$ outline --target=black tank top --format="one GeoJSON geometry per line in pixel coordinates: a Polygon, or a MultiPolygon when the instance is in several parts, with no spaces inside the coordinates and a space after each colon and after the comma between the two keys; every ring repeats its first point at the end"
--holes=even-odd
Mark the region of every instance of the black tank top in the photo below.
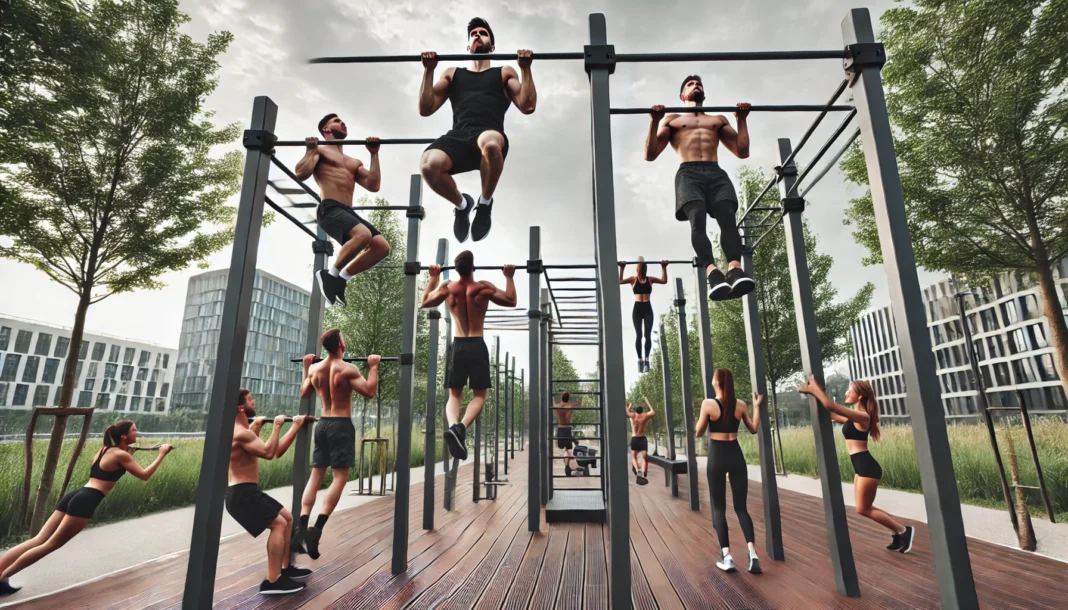
{"type": "Polygon", "coordinates": [[[636,295],[651,295],[651,284],[647,276],[645,282],[642,282],[636,278],[633,284],[633,293],[636,295]]]}
{"type": "Polygon", "coordinates": [[[868,441],[869,437],[870,431],[861,431],[856,428],[852,420],[848,420],[845,424],[842,425],[842,431],[843,437],[849,440],[868,441]]]}
{"type": "Polygon", "coordinates": [[[119,470],[111,471],[101,469],[100,462],[103,456],[109,448],[105,448],[100,454],[92,465],[90,472],[90,478],[111,482],[117,481],[126,473],[126,469],[120,465],[119,470]]]}
{"type": "Polygon", "coordinates": [[[737,433],[739,428],[739,421],[734,416],[734,409],[726,409],[718,398],[712,398],[719,404],[721,411],[721,417],[717,420],[709,420],[709,433],[737,433]]]}
{"type": "Polygon", "coordinates": [[[481,72],[474,72],[464,68],[456,68],[450,86],[449,95],[453,111],[453,130],[461,130],[478,128],[497,130],[504,134],[504,115],[511,103],[503,89],[501,67],[493,67],[481,72]]]}

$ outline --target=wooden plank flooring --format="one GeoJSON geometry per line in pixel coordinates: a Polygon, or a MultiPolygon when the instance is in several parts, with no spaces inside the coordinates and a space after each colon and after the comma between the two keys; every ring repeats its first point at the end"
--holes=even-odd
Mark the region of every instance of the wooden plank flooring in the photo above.
{"type": "MultiPolygon", "coordinates": [[[[426,610],[433,608],[468,610],[551,608],[601,610],[608,609],[608,525],[542,522],[540,533],[527,532],[525,453],[510,462],[510,485],[500,488],[498,500],[471,503],[472,481],[470,465],[461,469],[456,491],[456,511],[441,510],[442,476],[437,479],[435,531],[421,530],[422,484],[411,487],[408,572],[395,577],[390,571],[393,498],[377,499],[355,509],[335,514],[326,529],[318,562],[301,555],[297,563],[315,569],[304,592],[286,597],[259,596],[257,589],[265,571],[264,538],[238,537],[221,545],[216,580],[215,608],[265,609],[426,610]]],[[[852,513],[848,523],[863,597],[851,599],[836,594],[826,542],[821,499],[780,491],[786,562],[774,562],[764,556],[763,508],[757,483],[751,483],[748,501],[764,570],[762,576],[744,573],[747,551],[732,507],[727,507],[732,552],[743,571],[729,575],[717,570],[718,544],[711,521],[705,476],[700,474],[701,511],[688,510],[685,477],[680,482],[681,498],[672,498],[655,470],[648,486],[630,486],[632,603],[636,609],[805,608],[938,608],[939,601],[926,527],[918,523],[915,550],[907,556],[884,550],[888,538],[880,526],[852,513]]],[[[1068,564],[969,539],[975,577],[983,608],[1061,608],[1068,597],[1068,564]]],[[[120,573],[106,579],[20,605],[19,609],[167,609],[180,607],[186,561],[184,554],[120,573]]]]}

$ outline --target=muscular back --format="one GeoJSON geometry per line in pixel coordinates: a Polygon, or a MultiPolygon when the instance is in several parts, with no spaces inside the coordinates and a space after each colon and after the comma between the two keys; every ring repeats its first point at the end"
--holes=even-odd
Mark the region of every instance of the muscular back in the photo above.
{"type": "Polygon", "coordinates": [[[241,483],[258,483],[258,468],[259,458],[246,451],[243,444],[248,439],[244,437],[255,437],[254,433],[247,428],[236,426],[231,446],[229,469],[229,486],[241,483]]]}
{"type": "Polygon", "coordinates": [[[314,365],[309,370],[312,384],[319,394],[322,404],[322,416],[327,417],[351,417],[353,388],[352,381],[361,377],[359,369],[353,365],[336,358],[330,358],[314,365]]]}
{"type": "Polygon", "coordinates": [[[485,317],[491,296],[496,290],[482,282],[462,278],[447,284],[448,293],[446,304],[455,322],[456,337],[482,337],[485,317]]]}
{"type": "Polygon", "coordinates": [[[356,179],[356,174],[363,164],[360,160],[348,156],[341,152],[337,146],[319,146],[318,151],[320,156],[314,170],[313,174],[320,189],[322,198],[335,200],[348,205],[352,205],[356,179]]]}
{"type": "MultiPolygon", "coordinates": [[[[574,411],[570,409],[556,409],[554,412],[558,422],[558,426],[563,427],[570,427],[574,411]]],[[[555,407],[563,407],[576,406],[575,403],[556,403],[555,407]]]]}
{"type": "Polygon", "coordinates": [[[632,428],[632,436],[645,436],[645,428],[647,423],[652,416],[652,414],[646,413],[636,414],[631,418],[632,428]]]}
{"type": "Polygon", "coordinates": [[[664,122],[671,129],[670,142],[672,147],[679,156],[682,162],[699,161],[718,161],[718,152],[720,141],[720,129],[729,124],[726,118],[721,115],[712,116],[701,114],[673,114],[665,117],[664,122]]]}

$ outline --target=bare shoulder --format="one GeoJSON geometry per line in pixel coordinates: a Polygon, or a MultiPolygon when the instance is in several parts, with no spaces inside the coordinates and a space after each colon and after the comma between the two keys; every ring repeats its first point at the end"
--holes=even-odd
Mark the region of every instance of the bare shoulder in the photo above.
{"type": "Polygon", "coordinates": [[[720,128],[730,126],[730,123],[728,119],[725,115],[720,114],[714,116],[718,123],[720,128]]]}
{"type": "Polygon", "coordinates": [[[444,70],[441,77],[442,79],[451,81],[455,74],[456,68],[455,66],[451,66],[444,70]]]}
{"type": "Polygon", "coordinates": [[[671,114],[667,114],[662,121],[662,124],[670,126],[673,121],[682,115],[675,113],[671,114]]]}
{"type": "Polygon", "coordinates": [[[235,432],[234,441],[240,443],[245,443],[258,437],[254,434],[251,430],[247,429],[242,429],[235,432]]]}
{"type": "Polygon", "coordinates": [[[492,290],[496,290],[496,286],[491,282],[487,280],[482,280],[478,282],[480,286],[486,289],[492,290]]]}
{"type": "Polygon", "coordinates": [[[502,66],[502,79],[506,81],[512,78],[518,78],[518,74],[514,67],[508,65],[502,66]]]}

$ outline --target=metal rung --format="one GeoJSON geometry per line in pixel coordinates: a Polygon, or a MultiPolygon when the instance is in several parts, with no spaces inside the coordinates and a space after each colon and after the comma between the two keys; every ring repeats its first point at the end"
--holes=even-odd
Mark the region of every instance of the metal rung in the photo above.
{"type": "Polygon", "coordinates": [[[318,204],[314,202],[310,202],[306,203],[293,203],[288,207],[294,208],[305,209],[310,208],[314,208],[318,207],[318,204]]]}
{"type": "MultiPolygon", "coordinates": [[[[600,407],[550,407],[551,410],[560,410],[583,411],[601,411],[600,407]]],[[[583,424],[576,424],[579,425],[585,425],[583,424]]]]}
{"type": "Polygon", "coordinates": [[[554,383],[600,383],[600,379],[555,379],[551,381],[554,383]]]}
{"type": "Polygon", "coordinates": [[[554,282],[577,281],[586,281],[593,282],[597,281],[597,278],[570,277],[565,278],[549,278],[554,282]]]}
{"type": "Polygon", "coordinates": [[[1041,487],[1024,485],[1020,485],[1010,484],[1011,486],[1015,488],[1026,489],[1038,490],[1042,489],[1041,487]]]}
{"type": "Polygon", "coordinates": [[[604,440],[600,437],[561,437],[558,436],[554,437],[550,437],[551,440],[569,440],[574,441],[580,438],[583,440],[595,440],[599,441],[604,440]]]}
{"type": "Polygon", "coordinates": [[[487,486],[505,486],[510,485],[510,483],[506,481],[491,481],[487,482],[482,483],[487,486]]]}
{"type": "Polygon", "coordinates": [[[573,456],[569,457],[565,456],[552,456],[552,459],[569,460],[576,460],[580,459],[587,460],[585,459],[594,460],[598,460],[603,459],[604,456],[593,456],[589,457],[583,456],[573,456]]]}
{"type": "Polygon", "coordinates": [[[1022,411],[1021,407],[988,407],[987,410],[990,411],[1022,411]]]}

